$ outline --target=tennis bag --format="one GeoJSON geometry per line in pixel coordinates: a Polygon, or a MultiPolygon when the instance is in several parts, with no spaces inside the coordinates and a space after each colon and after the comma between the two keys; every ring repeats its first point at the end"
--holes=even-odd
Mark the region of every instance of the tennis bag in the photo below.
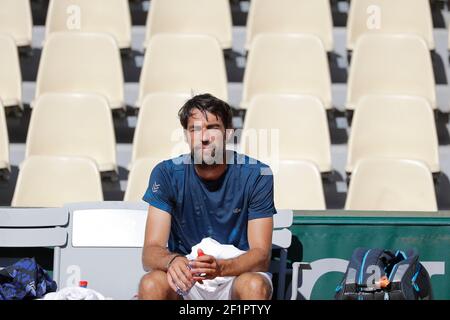
{"type": "Polygon", "coordinates": [[[427,271],[419,261],[419,256],[415,250],[410,250],[406,253],[399,250],[394,252],[382,249],[375,249],[357,248],[353,253],[342,282],[337,286],[336,290],[335,299],[340,300],[413,300],[432,299],[432,290],[430,277],[427,271]]]}

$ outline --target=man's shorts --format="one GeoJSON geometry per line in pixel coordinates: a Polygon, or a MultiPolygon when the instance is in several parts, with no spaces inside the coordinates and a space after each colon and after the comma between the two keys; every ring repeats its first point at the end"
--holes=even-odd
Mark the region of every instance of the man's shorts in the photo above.
{"type": "MultiPolygon", "coordinates": [[[[185,301],[186,300],[231,300],[232,291],[232,287],[234,282],[235,277],[230,277],[227,281],[217,286],[213,292],[206,290],[200,285],[197,283],[193,286],[187,295],[183,297],[185,301]]],[[[271,288],[271,292],[270,296],[272,296],[273,291],[272,278],[272,274],[268,272],[257,272],[262,275],[267,279],[269,284],[271,288]]]]}

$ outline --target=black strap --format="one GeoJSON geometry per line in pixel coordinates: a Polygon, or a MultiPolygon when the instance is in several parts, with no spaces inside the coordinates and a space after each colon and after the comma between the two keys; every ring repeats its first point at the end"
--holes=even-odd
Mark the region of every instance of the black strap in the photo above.
{"type": "Polygon", "coordinates": [[[167,264],[166,269],[168,270],[175,259],[179,257],[184,257],[183,255],[179,254],[175,254],[167,264]]]}

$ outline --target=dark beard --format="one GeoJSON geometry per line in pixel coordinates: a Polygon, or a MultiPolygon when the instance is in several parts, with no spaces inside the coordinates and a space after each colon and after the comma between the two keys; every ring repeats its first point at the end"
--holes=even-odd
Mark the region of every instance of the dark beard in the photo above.
{"type": "Polygon", "coordinates": [[[211,162],[209,163],[205,161],[202,152],[197,153],[193,150],[191,150],[191,158],[194,164],[200,166],[204,168],[209,167],[216,167],[216,166],[224,164],[224,160],[226,159],[226,149],[223,150],[223,154],[220,158],[217,154],[216,149],[214,149],[211,155],[211,162]]]}

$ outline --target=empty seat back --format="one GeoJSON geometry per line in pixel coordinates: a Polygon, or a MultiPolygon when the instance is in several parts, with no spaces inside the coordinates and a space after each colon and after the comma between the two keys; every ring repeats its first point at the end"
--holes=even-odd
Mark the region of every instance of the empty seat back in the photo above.
{"type": "Polygon", "coordinates": [[[321,100],[326,109],[332,108],[331,93],[331,80],[326,52],[319,38],[311,35],[289,34],[264,34],[256,37],[249,54],[243,82],[243,96],[240,108],[246,109],[254,96],[260,94],[298,94],[315,96],[321,100]]]}
{"type": "Polygon", "coordinates": [[[351,2],[347,25],[347,49],[354,50],[359,37],[366,34],[396,34],[400,33],[413,34],[422,38],[426,43],[428,48],[432,51],[435,47],[433,32],[433,25],[430,5],[428,0],[417,0],[413,1],[407,0],[358,0],[351,2]]]}
{"type": "Polygon", "coordinates": [[[71,156],[88,157],[95,161],[100,171],[116,171],[116,148],[112,115],[107,101],[103,96],[92,94],[46,94],[39,97],[35,104],[31,118],[27,139],[26,152],[26,157],[35,155],[56,156],[71,156]]]}
{"type": "Polygon", "coordinates": [[[439,172],[439,150],[437,132],[433,112],[429,104],[424,98],[403,96],[365,96],[359,102],[353,120],[349,141],[346,171],[351,172],[358,161],[363,158],[372,157],[383,157],[420,160],[427,164],[431,172],[439,172]]]}
{"type": "Polygon", "coordinates": [[[316,164],[321,172],[327,172],[331,170],[330,137],[325,109],[319,99],[310,96],[280,95],[259,95],[253,99],[246,115],[241,143],[243,152],[252,157],[263,159],[272,158],[284,160],[308,160],[316,164]]]}
{"type": "Polygon", "coordinates": [[[128,0],[109,0],[106,6],[104,0],[51,0],[48,8],[46,24],[46,36],[53,32],[97,32],[110,34],[116,39],[117,43],[120,48],[131,48],[131,18],[128,0]]]}
{"type": "Polygon", "coordinates": [[[179,93],[191,95],[203,93],[209,93],[225,101],[228,99],[227,86],[227,79],[223,54],[218,42],[215,38],[205,35],[159,35],[153,36],[145,54],[144,63],[141,73],[139,95],[137,106],[142,105],[144,97],[148,94],[155,93],[179,93]]]}
{"type": "Polygon", "coordinates": [[[0,35],[0,98],[4,106],[21,106],[22,102],[22,80],[20,68],[18,51],[12,38],[6,35],[0,35]]]}
{"type": "Polygon", "coordinates": [[[253,0],[250,4],[250,8],[247,23],[246,49],[250,50],[252,41],[258,34],[265,33],[303,33],[317,35],[321,40],[326,50],[333,51],[333,24],[329,0],[280,0],[276,1],[270,0],[253,0]]]}
{"type": "Polygon", "coordinates": [[[352,174],[345,206],[345,210],[369,210],[392,211],[437,211],[437,203],[432,175],[427,166],[421,162],[412,160],[392,159],[366,158],[358,162],[352,174]]]}
{"type": "Polygon", "coordinates": [[[228,0],[217,0],[213,1],[207,0],[153,0],[149,12],[146,27],[146,35],[145,46],[147,47],[152,37],[157,34],[177,33],[200,34],[206,34],[215,37],[219,42],[223,49],[229,49],[232,45],[232,24],[230,4],[228,0]]]}
{"type": "Polygon", "coordinates": [[[436,106],[436,100],[435,83],[431,57],[425,42],[420,37],[413,35],[365,35],[360,37],[352,57],[349,73],[346,108],[353,111],[360,98],[366,95],[408,95],[425,97],[434,110],[436,106]]]}
{"type": "Polygon", "coordinates": [[[36,85],[36,98],[45,93],[51,92],[62,93],[95,93],[105,96],[112,108],[124,108],[123,74],[120,54],[116,42],[112,36],[98,33],[67,33],[52,33],[47,37],[40,62],[36,85]]]}
{"type": "Polygon", "coordinates": [[[11,36],[17,46],[30,46],[32,38],[32,26],[33,28],[32,14],[29,0],[2,0],[0,3],[0,33],[5,33],[11,36]]]}
{"type": "Polygon", "coordinates": [[[12,201],[12,206],[17,207],[60,207],[67,203],[86,201],[99,201],[103,200],[101,180],[97,167],[94,161],[86,158],[33,156],[26,159],[21,165],[12,201]]]}

